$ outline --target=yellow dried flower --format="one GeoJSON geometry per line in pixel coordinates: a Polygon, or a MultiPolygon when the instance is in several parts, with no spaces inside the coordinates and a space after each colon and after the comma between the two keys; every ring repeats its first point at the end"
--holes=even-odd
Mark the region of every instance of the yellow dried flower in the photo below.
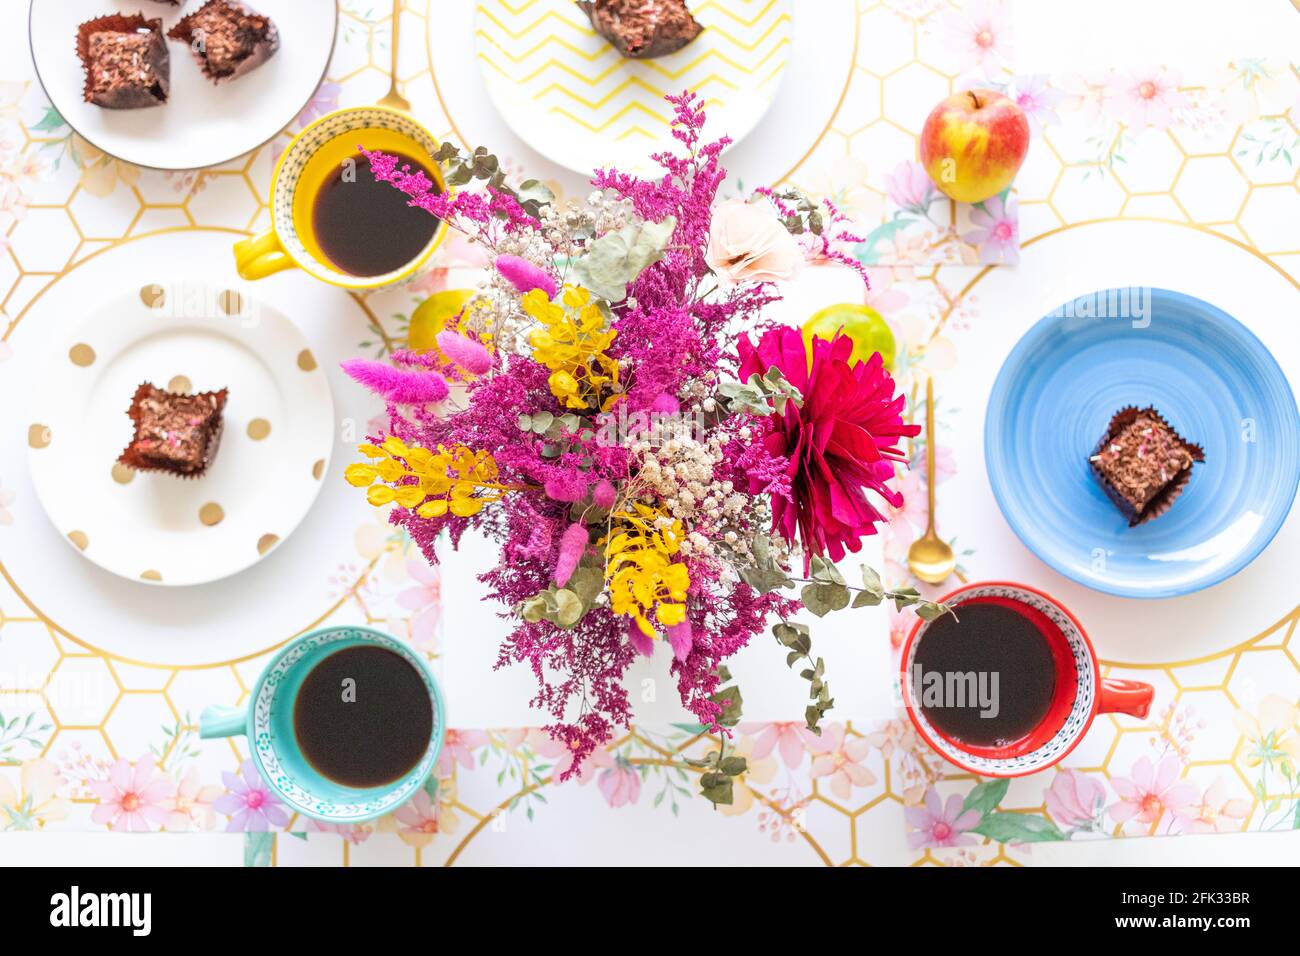
{"type": "Polygon", "coordinates": [[[669,520],[666,511],[635,502],[632,511],[616,511],[611,516],[615,528],[604,542],[606,584],[614,613],[632,617],[643,634],[653,638],[658,636],[648,617],[652,610],[659,624],[667,628],[682,623],[686,618],[686,599],[690,581],[686,564],[670,560],[679,550],[685,532],[678,519],[669,520]]]}
{"type": "Polygon", "coordinates": [[[522,297],[523,311],[540,324],[528,336],[534,359],[552,371],[549,381],[550,390],[565,408],[580,410],[593,409],[607,412],[618,396],[614,389],[619,381],[619,363],[606,354],[618,331],[608,327],[606,314],[584,288],[566,286],[559,303],[552,302],[542,290],[534,289],[522,297]]]}
{"type": "Polygon", "coordinates": [[[461,517],[469,517],[479,513],[486,504],[499,500],[509,491],[523,489],[498,482],[498,466],[488,451],[475,451],[463,445],[440,446],[435,450],[408,445],[396,436],[388,436],[381,446],[362,444],[357,449],[364,455],[377,461],[369,463],[354,463],[345,470],[345,480],[356,487],[366,487],[368,502],[378,507],[393,503],[415,511],[422,518],[440,517],[448,513],[461,517]]]}

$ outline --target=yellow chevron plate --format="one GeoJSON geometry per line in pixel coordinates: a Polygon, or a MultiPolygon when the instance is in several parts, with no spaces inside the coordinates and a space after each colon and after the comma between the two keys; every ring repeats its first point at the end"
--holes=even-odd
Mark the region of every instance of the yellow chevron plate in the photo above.
{"type": "Polygon", "coordinates": [[[790,57],[794,0],[690,0],[687,5],[705,29],[697,39],[673,55],[651,60],[627,60],[592,29],[585,13],[571,0],[476,0],[476,53],[493,103],[511,129],[536,150],[557,163],[586,174],[596,166],[615,165],[624,169],[646,169],[649,154],[671,146],[671,109],[662,97],[690,87],[705,99],[709,112],[709,135],[727,134],[737,141],[754,128],[773,101],[790,57]]]}

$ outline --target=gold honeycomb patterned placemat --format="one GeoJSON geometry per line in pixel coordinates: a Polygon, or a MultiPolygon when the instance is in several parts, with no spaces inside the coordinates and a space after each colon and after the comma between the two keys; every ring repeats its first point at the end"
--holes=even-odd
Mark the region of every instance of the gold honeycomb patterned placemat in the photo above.
{"type": "MultiPolygon", "coordinates": [[[[1024,243],[1101,220],[1160,220],[1214,233],[1294,276],[1300,273],[1294,226],[1300,215],[1295,65],[1238,61],[1192,84],[1157,67],[1088,78],[1018,76],[1005,63],[992,65],[1042,127],[1009,208],[966,227],[988,235],[971,244],[947,221],[925,225],[931,210],[906,172],[914,141],[899,120],[917,89],[940,24],[977,39],[983,31],[962,3],[860,1],[856,10],[857,52],[834,117],[786,178],[856,209],[872,229],[909,216],[918,223],[880,233],[862,255],[879,268],[870,301],[895,323],[911,360],[936,371],[949,359],[951,325],[978,321],[979,249],[1010,221],[1024,243]]],[[[1075,836],[1190,829],[1271,829],[1295,820],[1300,663],[1293,642],[1299,610],[1282,594],[1275,624],[1210,657],[1142,669],[1138,676],[1160,682],[1167,707],[1144,722],[1116,717],[1077,772],[1103,790],[1069,777],[1056,794],[978,791],[976,781],[948,776],[896,720],[869,726],[832,724],[821,741],[802,735],[797,724],[744,727],[737,742],[753,766],[724,831],[754,861],[826,863],[1032,863],[1018,842],[980,837],[951,849],[904,838],[946,815],[953,795],[989,812],[1036,816],[1075,836]],[[1121,824],[1108,809],[1140,794],[1138,813],[1121,824]]],[[[186,665],[127,658],[100,648],[95,634],[70,634],[58,626],[59,608],[35,606],[23,596],[24,560],[3,545],[12,524],[43,521],[32,498],[15,498],[8,466],[0,483],[0,829],[225,829],[216,801],[248,790],[238,771],[245,755],[233,741],[198,745],[193,719],[203,704],[245,698],[265,653],[186,665]],[[156,784],[147,814],[128,813],[123,786],[156,784]]],[[[688,729],[637,727],[584,768],[581,782],[556,785],[565,755],[533,729],[459,730],[449,740],[437,791],[377,826],[324,836],[299,820],[286,823],[296,834],[249,834],[247,861],[430,864],[596,853],[592,806],[609,806],[619,828],[688,842],[704,809],[675,758],[704,746],[688,729]]],[[[0,93],[0,365],[37,360],[22,350],[20,322],[43,289],[75,278],[78,264],[157,234],[250,231],[264,227],[271,164],[286,137],[221,168],[171,175],[121,164],[78,139],[48,107],[22,56],[12,56],[0,93]]],[[[316,623],[368,622],[408,636],[437,660],[441,601],[438,578],[380,523],[357,518],[354,548],[320,559],[333,590],[316,623]]],[[[373,102],[386,83],[390,21],[348,0],[330,76],[294,129],[339,104],[373,102]]],[[[457,122],[439,106],[436,44],[469,39],[435,37],[427,0],[407,0],[405,14],[416,69],[401,79],[432,130],[454,138],[457,122]]],[[[411,304],[445,278],[436,272],[420,287],[359,302],[358,349],[379,352],[401,338],[411,304]]],[[[960,73],[931,76],[937,97],[960,73]]],[[[1109,664],[1109,673],[1131,674],[1134,665],[1109,664]]],[[[986,553],[966,568],[991,566],[986,553]]]]}

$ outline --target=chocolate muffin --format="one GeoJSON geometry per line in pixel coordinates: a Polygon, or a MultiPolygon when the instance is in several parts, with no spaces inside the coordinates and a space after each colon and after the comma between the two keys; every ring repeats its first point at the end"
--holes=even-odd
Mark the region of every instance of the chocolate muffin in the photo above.
{"type": "Polygon", "coordinates": [[[214,83],[220,83],[242,76],[266,62],[279,48],[278,31],[270,18],[259,15],[237,0],[209,0],[202,7],[181,19],[167,34],[171,39],[188,44],[203,73],[214,83]]]}
{"type": "Polygon", "coordinates": [[[170,87],[170,57],[162,32],[162,20],[135,15],[109,15],[83,23],[77,31],[77,51],[86,74],[84,101],[109,109],[134,109],[158,106],[167,103],[170,87]]]}
{"type": "Polygon", "coordinates": [[[197,478],[204,474],[215,456],[223,430],[223,413],[228,394],[227,389],[190,395],[168,392],[145,382],[138,387],[127,413],[135,425],[135,433],[131,442],[118,459],[119,463],[140,471],[161,471],[187,478],[197,478]]]}
{"type": "Polygon", "coordinates": [[[693,17],[682,0],[578,0],[578,5],[586,13],[594,28],[624,56],[630,58],[655,58],[676,52],[691,42],[702,32],[703,28],[693,17]]]}
{"type": "Polygon", "coordinates": [[[1152,406],[1140,409],[1130,406],[1116,413],[1095,452],[1089,459],[1092,469],[1108,496],[1128,519],[1131,528],[1166,513],[1188,483],[1194,463],[1206,460],[1202,448],[1183,439],[1152,406]]]}

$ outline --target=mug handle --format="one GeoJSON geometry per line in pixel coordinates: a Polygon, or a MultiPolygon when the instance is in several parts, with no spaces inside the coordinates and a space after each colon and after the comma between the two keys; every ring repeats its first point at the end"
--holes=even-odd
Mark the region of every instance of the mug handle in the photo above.
{"type": "Polygon", "coordinates": [[[244,280],[255,281],[295,266],[294,261],[286,252],[274,230],[268,230],[260,235],[241,240],[233,246],[237,272],[244,280]]]}
{"type": "Polygon", "coordinates": [[[1154,688],[1150,684],[1126,679],[1102,678],[1100,682],[1098,714],[1121,713],[1142,719],[1147,717],[1154,695],[1154,688]]]}
{"type": "Polygon", "coordinates": [[[244,709],[219,706],[210,706],[201,713],[199,723],[199,735],[201,739],[207,739],[240,735],[246,733],[247,721],[247,713],[244,709]]]}

